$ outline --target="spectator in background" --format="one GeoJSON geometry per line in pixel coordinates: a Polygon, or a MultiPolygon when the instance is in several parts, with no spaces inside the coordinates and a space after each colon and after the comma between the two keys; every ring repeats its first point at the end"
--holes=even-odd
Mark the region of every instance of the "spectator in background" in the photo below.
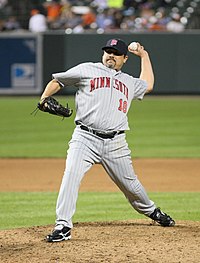
{"type": "Polygon", "coordinates": [[[166,24],[170,21],[171,21],[171,18],[169,16],[168,14],[167,16],[166,9],[162,7],[158,7],[155,14],[156,18],[159,20],[159,24],[163,26],[163,28],[166,28],[166,24]]]}
{"type": "Polygon", "coordinates": [[[123,19],[121,23],[120,28],[123,30],[130,31],[134,31],[135,27],[135,20],[136,18],[135,13],[135,9],[132,7],[129,8],[124,10],[123,13],[123,19]]]}
{"type": "Polygon", "coordinates": [[[149,18],[149,24],[148,29],[152,31],[165,31],[165,27],[164,25],[160,23],[159,19],[155,16],[153,16],[149,18]]]}
{"type": "Polygon", "coordinates": [[[113,14],[114,22],[114,28],[116,29],[120,29],[121,25],[122,22],[124,17],[121,9],[116,9],[113,14]]]}
{"type": "Polygon", "coordinates": [[[83,13],[82,20],[82,25],[84,29],[91,29],[91,25],[96,22],[96,16],[92,9],[90,8],[88,13],[84,14],[83,13]]]}
{"type": "Polygon", "coordinates": [[[112,29],[114,24],[114,9],[110,8],[106,9],[102,11],[97,14],[96,19],[97,27],[103,30],[104,31],[112,29]]]}
{"type": "Polygon", "coordinates": [[[78,15],[71,11],[71,12],[66,13],[64,17],[64,13],[62,19],[62,24],[64,29],[69,29],[73,30],[75,28],[80,25],[82,25],[82,19],[81,15],[78,15]]]}
{"type": "Polygon", "coordinates": [[[44,32],[48,29],[47,24],[46,18],[45,15],[41,14],[39,10],[37,9],[32,9],[31,12],[31,16],[29,20],[29,30],[32,32],[38,33],[39,32],[44,32]]]}
{"type": "Polygon", "coordinates": [[[152,19],[155,15],[155,10],[153,8],[153,4],[150,2],[146,2],[148,3],[145,3],[141,5],[140,6],[139,16],[141,20],[141,28],[139,29],[144,30],[148,30],[150,26],[151,27],[153,21],[154,24],[155,22],[156,21],[152,19]],[[152,21],[151,23],[151,18],[152,20],[152,21]]]}
{"type": "Polygon", "coordinates": [[[171,21],[167,23],[166,27],[167,31],[176,32],[174,33],[179,33],[184,31],[185,27],[181,22],[180,19],[180,15],[178,13],[174,13],[173,15],[172,13],[172,19],[171,21]]]}
{"type": "Polygon", "coordinates": [[[5,21],[0,19],[0,32],[2,32],[6,30],[5,27],[5,21]]]}
{"type": "Polygon", "coordinates": [[[62,11],[62,6],[59,2],[55,1],[50,1],[52,2],[46,2],[44,5],[45,9],[46,7],[47,15],[47,20],[50,27],[51,27],[51,23],[52,24],[58,19],[59,19],[60,16],[62,11]]]}
{"type": "Polygon", "coordinates": [[[10,16],[5,23],[5,30],[8,31],[18,30],[22,28],[21,27],[15,16],[10,16]]]}

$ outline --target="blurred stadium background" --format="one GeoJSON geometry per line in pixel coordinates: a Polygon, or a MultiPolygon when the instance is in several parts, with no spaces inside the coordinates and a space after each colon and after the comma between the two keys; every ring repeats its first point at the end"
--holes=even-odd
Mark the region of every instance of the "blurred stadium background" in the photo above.
{"type": "Polygon", "coordinates": [[[199,16],[200,12],[200,0],[160,0],[156,1],[148,0],[53,0],[28,0],[30,1],[22,0],[0,0],[0,16],[1,24],[0,31],[4,31],[18,29],[28,30],[29,21],[32,9],[37,9],[46,17],[49,30],[68,29],[78,33],[86,30],[104,32],[116,30],[138,31],[151,30],[166,30],[169,22],[173,20],[180,22],[183,26],[179,28],[179,30],[190,29],[200,29],[200,20],[199,16]]]}

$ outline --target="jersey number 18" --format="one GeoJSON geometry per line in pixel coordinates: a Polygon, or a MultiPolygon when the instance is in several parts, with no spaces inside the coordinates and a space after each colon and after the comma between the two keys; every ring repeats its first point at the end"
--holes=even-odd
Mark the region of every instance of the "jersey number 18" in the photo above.
{"type": "Polygon", "coordinates": [[[123,112],[124,113],[128,112],[127,111],[127,101],[123,101],[121,98],[119,101],[119,105],[118,110],[123,112]]]}

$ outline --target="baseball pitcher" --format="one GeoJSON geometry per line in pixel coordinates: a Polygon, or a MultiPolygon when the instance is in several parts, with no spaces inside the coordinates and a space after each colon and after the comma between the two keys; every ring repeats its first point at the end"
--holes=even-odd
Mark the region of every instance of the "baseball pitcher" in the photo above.
{"type": "Polygon", "coordinates": [[[38,108],[53,114],[66,117],[70,116],[72,112],[68,107],[64,108],[58,103],[52,103],[51,96],[60,90],[73,86],[78,87],[75,98],[76,108],[76,114],[75,121],[76,127],[69,143],[69,147],[66,160],[66,166],[57,201],[56,210],[56,218],[55,227],[52,232],[46,238],[48,242],[53,242],[67,240],[71,239],[71,231],[73,227],[72,219],[75,212],[79,189],[82,178],[92,165],[98,163],[102,165],[109,176],[122,192],[135,210],[157,222],[162,226],[174,226],[175,222],[170,216],[160,210],[148,196],[144,188],[137,177],[132,164],[131,155],[126,139],[125,131],[129,129],[127,114],[133,99],[143,99],[144,95],[152,91],[154,83],[154,75],[149,55],[143,46],[139,43],[133,48],[120,39],[110,39],[102,49],[103,51],[102,62],[94,63],[82,63],[64,72],[53,74],[53,78],[47,85],[41,97],[38,108]],[[120,71],[128,59],[128,50],[129,54],[139,56],[141,60],[141,70],[139,79],[120,71]],[[60,107],[65,110],[60,111],[60,107]]]}

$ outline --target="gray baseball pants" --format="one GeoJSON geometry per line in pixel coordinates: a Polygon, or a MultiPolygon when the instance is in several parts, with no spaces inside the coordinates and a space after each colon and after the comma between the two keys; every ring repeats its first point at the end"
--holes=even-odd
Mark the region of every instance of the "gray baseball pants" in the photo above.
{"type": "Polygon", "coordinates": [[[91,168],[93,164],[98,163],[102,164],[102,165],[110,177],[123,193],[135,210],[142,214],[149,216],[154,210],[156,208],[154,202],[150,200],[144,188],[136,176],[132,165],[131,154],[125,138],[125,134],[116,135],[113,139],[103,139],[89,132],[82,130],[77,126],[74,131],[71,141],[69,143],[69,147],[66,161],[66,165],[57,201],[56,210],[56,224],[62,224],[71,228],[73,227],[72,218],[76,209],[76,204],[78,197],[78,193],[81,181],[86,172],[91,168]]]}

